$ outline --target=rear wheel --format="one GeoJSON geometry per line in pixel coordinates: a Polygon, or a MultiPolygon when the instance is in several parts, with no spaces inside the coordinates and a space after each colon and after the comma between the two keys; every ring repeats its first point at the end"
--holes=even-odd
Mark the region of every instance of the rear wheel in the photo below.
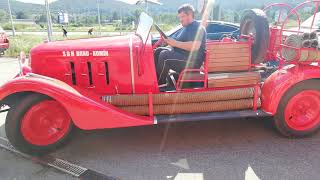
{"type": "Polygon", "coordinates": [[[286,93],[282,99],[279,105],[277,112],[275,116],[275,125],[278,131],[285,136],[290,137],[302,137],[314,134],[319,129],[320,125],[320,80],[309,80],[298,84],[295,86],[286,93]]]}
{"type": "Polygon", "coordinates": [[[25,153],[33,155],[42,155],[54,150],[64,144],[70,135],[73,125],[71,118],[68,113],[60,103],[44,95],[37,94],[33,94],[25,97],[8,112],[5,127],[7,137],[12,145],[18,150],[25,153]]]}

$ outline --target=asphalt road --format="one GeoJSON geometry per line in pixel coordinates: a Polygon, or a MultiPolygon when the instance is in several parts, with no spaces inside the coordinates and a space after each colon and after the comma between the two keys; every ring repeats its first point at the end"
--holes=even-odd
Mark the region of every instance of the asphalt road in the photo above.
{"type": "MultiPolygon", "coordinates": [[[[54,169],[43,166],[21,157],[6,150],[0,148],[0,180],[45,180],[43,179],[50,180],[60,180],[76,179],[68,175],[62,173],[54,169]]],[[[19,65],[17,59],[0,58],[0,83],[1,85],[7,81],[13,78],[19,71],[19,65]]],[[[6,113],[0,113],[0,137],[5,137],[4,123],[5,121],[6,113]]]]}
{"type": "MultiPolygon", "coordinates": [[[[320,179],[320,133],[309,138],[299,139],[286,139],[277,134],[268,123],[268,119],[234,119],[208,122],[200,122],[184,123],[155,126],[93,131],[89,132],[77,131],[73,134],[72,140],[63,148],[57,151],[53,155],[85,167],[93,169],[106,174],[130,180],[190,180],[205,180],[222,179],[226,180],[273,179],[298,179],[309,180],[320,179]]],[[[45,179],[66,179],[71,177],[59,173],[51,169],[47,169],[0,149],[0,177],[10,177],[18,179],[21,177],[45,179]],[[39,177],[35,172],[40,172],[39,177]]],[[[17,67],[13,62],[6,65],[0,64],[0,78],[2,82],[9,78],[7,73],[12,73],[17,67]]],[[[4,136],[3,127],[4,115],[0,115],[0,135],[4,136]]],[[[6,60],[0,58],[0,63],[6,60]]]]}

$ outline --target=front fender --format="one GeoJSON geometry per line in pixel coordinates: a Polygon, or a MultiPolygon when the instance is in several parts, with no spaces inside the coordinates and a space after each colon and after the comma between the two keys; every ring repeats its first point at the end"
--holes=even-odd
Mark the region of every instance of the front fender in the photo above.
{"type": "Polygon", "coordinates": [[[32,74],[28,74],[28,75],[16,78],[10,81],[1,87],[0,88],[0,101],[9,96],[16,93],[23,92],[29,92],[40,93],[48,96],[56,100],[61,103],[71,116],[73,121],[75,125],[81,129],[90,130],[96,129],[113,128],[125,127],[134,126],[149,125],[153,124],[153,120],[148,117],[133,115],[119,109],[109,104],[103,102],[99,102],[91,99],[81,94],[76,90],[67,84],[61,81],[43,76],[39,75],[32,74]]]}
{"type": "Polygon", "coordinates": [[[272,74],[264,83],[262,89],[262,110],[271,114],[275,115],[276,112],[281,99],[286,92],[295,85],[300,82],[311,79],[316,79],[320,78],[320,67],[311,65],[289,65],[272,74]]]}

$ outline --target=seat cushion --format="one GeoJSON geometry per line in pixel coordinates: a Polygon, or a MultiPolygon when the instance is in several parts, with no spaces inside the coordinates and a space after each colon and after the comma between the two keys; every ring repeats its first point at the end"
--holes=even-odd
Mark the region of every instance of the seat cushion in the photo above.
{"type": "Polygon", "coordinates": [[[231,87],[242,86],[250,85],[254,85],[258,83],[260,83],[261,79],[260,73],[258,72],[239,72],[235,73],[212,73],[208,74],[208,87],[211,88],[231,87]]]}

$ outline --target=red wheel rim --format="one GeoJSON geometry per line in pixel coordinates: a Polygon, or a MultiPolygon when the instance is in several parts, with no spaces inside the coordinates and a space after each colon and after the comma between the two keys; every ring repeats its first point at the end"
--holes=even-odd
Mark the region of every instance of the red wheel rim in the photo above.
{"type": "Polygon", "coordinates": [[[315,127],[319,124],[320,118],[320,93],[319,91],[311,90],[305,90],[292,97],[289,101],[285,109],[285,120],[288,126],[293,129],[295,130],[302,131],[309,130],[315,127]]]}
{"type": "Polygon", "coordinates": [[[49,145],[55,143],[61,139],[68,132],[71,122],[71,118],[67,112],[57,101],[51,100],[46,100],[36,104],[29,109],[25,114],[22,120],[21,125],[21,130],[22,134],[26,140],[30,143],[35,145],[42,146],[49,145]]]}

